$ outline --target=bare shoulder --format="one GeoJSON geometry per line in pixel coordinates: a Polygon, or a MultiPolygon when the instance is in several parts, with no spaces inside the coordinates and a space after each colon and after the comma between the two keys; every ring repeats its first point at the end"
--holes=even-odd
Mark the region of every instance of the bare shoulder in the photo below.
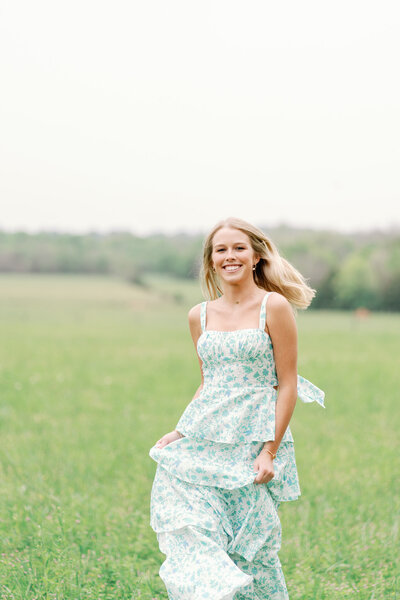
{"type": "Polygon", "coordinates": [[[292,306],[285,296],[277,292],[272,292],[267,302],[267,322],[271,325],[277,324],[282,325],[284,324],[293,326],[295,323],[295,318],[292,306]]]}
{"type": "Polygon", "coordinates": [[[188,317],[189,323],[190,325],[194,325],[198,323],[200,319],[201,307],[201,303],[199,303],[191,308],[188,312],[188,317]]]}
{"type": "Polygon", "coordinates": [[[274,291],[270,295],[267,302],[268,308],[270,311],[271,309],[275,312],[284,311],[282,312],[288,311],[292,311],[291,305],[285,296],[279,293],[274,291]]]}
{"type": "Polygon", "coordinates": [[[201,302],[191,308],[188,312],[188,318],[189,326],[192,337],[194,341],[197,340],[201,333],[201,302]]]}
{"type": "Polygon", "coordinates": [[[188,312],[188,318],[190,333],[197,350],[197,343],[200,336],[202,332],[201,321],[201,302],[191,308],[188,312]]]}

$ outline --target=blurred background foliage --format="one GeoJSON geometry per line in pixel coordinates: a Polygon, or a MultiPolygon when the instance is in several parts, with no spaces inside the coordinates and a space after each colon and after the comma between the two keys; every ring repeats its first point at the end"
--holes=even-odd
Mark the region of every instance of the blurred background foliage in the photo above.
{"type": "MultiPolygon", "coordinates": [[[[186,279],[196,279],[199,273],[204,235],[183,233],[169,235],[162,233],[149,234],[145,237],[122,231],[79,234],[44,232],[36,233],[0,231],[0,273],[48,273],[91,274],[116,276],[137,285],[147,286],[147,277],[155,273],[186,279]]],[[[280,226],[273,228],[261,227],[279,248],[280,253],[292,263],[318,292],[312,304],[312,308],[347,309],[366,308],[370,310],[400,311],[400,230],[348,234],[331,231],[321,231],[280,226]]]]}

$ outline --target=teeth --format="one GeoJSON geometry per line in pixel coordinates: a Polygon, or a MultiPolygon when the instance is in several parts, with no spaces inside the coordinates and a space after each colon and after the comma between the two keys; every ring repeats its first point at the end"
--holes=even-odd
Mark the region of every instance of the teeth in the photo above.
{"type": "Polygon", "coordinates": [[[241,267],[239,266],[227,266],[226,265],[225,270],[232,271],[238,270],[241,267]]]}

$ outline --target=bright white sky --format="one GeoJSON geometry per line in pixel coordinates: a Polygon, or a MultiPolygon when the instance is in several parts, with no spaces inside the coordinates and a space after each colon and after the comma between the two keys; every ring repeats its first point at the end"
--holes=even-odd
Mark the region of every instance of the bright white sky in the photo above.
{"type": "Polygon", "coordinates": [[[105,2],[101,0],[3,0],[0,5],[0,229],[77,231],[124,229],[137,233],[209,230],[218,219],[234,215],[259,224],[323,227],[351,230],[400,225],[400,79],[398,74],[400,51],[400,6],[398,1],[335,0],[288,0],[284,2],[220,0],[116,0],[105,2]]]}

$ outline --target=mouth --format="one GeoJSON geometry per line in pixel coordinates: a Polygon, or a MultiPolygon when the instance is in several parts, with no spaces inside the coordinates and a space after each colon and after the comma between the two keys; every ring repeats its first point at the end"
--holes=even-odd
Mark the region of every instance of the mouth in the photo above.
{"type": "Polygon", "coordinates": [[[226,265],[223,267],[222,268],[227,272],[234,272],[238,271],[241,267],[243,265],[236,264],[234,265],[226,265]]]}

